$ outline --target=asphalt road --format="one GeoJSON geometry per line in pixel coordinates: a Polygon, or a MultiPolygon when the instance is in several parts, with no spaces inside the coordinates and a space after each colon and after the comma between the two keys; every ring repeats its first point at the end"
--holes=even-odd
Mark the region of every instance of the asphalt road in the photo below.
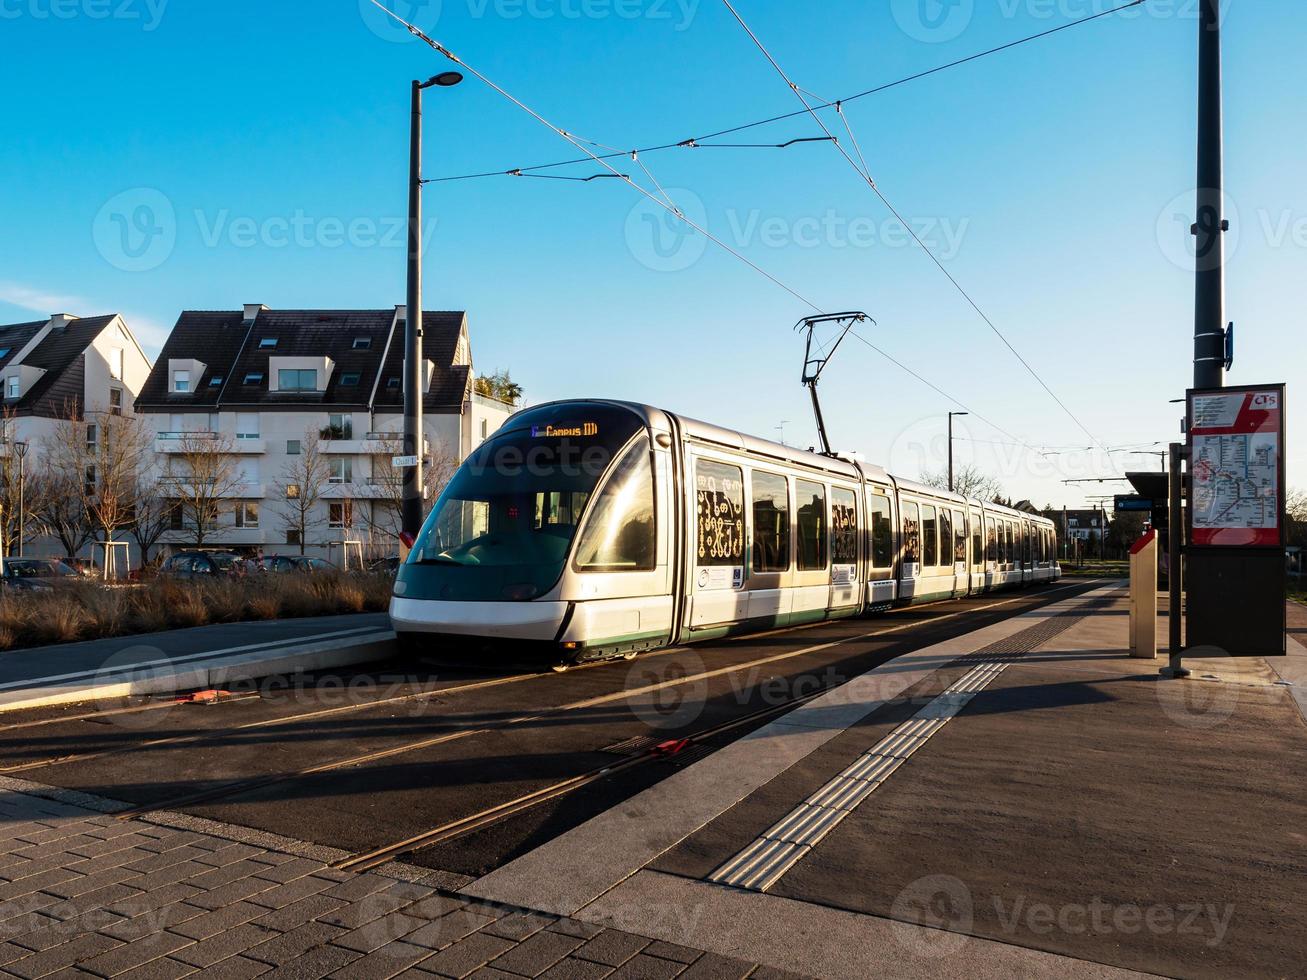
{"type": "MultiPolygon", "coordinates": [[[[846,680],[888,659],[1093,588],[1095,582],[1062,583],[1054,587],[955,601],[878,616],[701,645],[557,674],[436,669],[421,663],[397,662],[329,675],[270,679],[214,705],[176,705],[167,699],[6,715],[0,730],[0,772],[148,807],[181,811],[364,854],[628,757],[632,750],[702,731],[846,680]]],[[[456,839],[404,855],[405,861],[466,875],[480,875],[601,812],[762,723],[761,718],[697,747],[625,771],[456,839]]]]}

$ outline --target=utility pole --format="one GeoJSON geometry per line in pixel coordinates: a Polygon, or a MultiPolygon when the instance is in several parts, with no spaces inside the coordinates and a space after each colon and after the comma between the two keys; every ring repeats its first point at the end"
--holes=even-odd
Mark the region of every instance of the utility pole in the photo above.
{"type": "Polygon", "coordinates": [[[424,515],[423,441],[423,408],[424,386],[421,264],[422,260],[422,221],[421,198],[423,181],[421,175],[422,149],[422,90],[432,86],[450,87],[462,81],[463,76],[457,72],[446,72],[422,82],[412,81],[407,269],[407,284],[403,383],[404,403],[403,454],[414,464],[404,467],[401,516],[402,538],[409,547],[420,531],[424,515]]]}
{"type": "Polygon", "coordinates": [[[1191,231],[1196,238],[1195,256],[1196,264],[1194,346],[1194,387],[1199,389],[1222,388],[1226,350],[1225,337],[1224,234],[1230,226],[1223,213],[1222,55],[1220,30],[1221,0],[1199,0],[1201,11],[1199,26],[1196,220],[1191,231]]]}
{"type": "Polygon", "coordinates": [[[955,492],[953,448],[953,418],[956,416],[965,416],[970,414],[967,412],[948,412],[948,488],[950,492],[955,492]]]}

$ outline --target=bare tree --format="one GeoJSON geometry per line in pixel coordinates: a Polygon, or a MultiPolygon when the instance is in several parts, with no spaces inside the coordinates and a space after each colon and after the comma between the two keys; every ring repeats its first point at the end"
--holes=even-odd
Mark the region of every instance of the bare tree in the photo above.
{"type": "Polygon", "coordinates": [[[149,564],[152,551],[171,526],[173,514],[176,509],[176,501],[168,496],[170,486],[166,485],[155,459],[151,458],[141,466],[135,496],[136,502],[135,509],[127,530],[139,548],[142,566],[149,564]]]}
{"type": "Polygon", "coordinates": [[[61,490],[76,492],[87,521],[104,548],[106,577],[112,561],[111,555],[120,532],[132,523],[137,508],[141,467],[151,454],[154,436],[152,431],[137,417],[97,412],[83,417],[79,404],[69,403],[43,443],[43,462],[61,490]]]}
{"type": "Polygon", "coordinates": [[[231,438],[224,434],[209,432],[187,432],[181,434],[177,452],[169,456],[170,472],[165,481],[165,490],[173,499],[196,546],[203,546],[218,528],[222,515],[232,508],[232,499],[243,482],[231,438]]]}
{"type": "MultiPolygon", "coordinates": [[[[954,489],[956,493],[969,498],[985,501],[993,501],[1000,496],[1002,489],[999,482],[971,464],[965,464],[954,468],[954,489]]],[[[949,486],[948,471],[944,470],[939,472],[922,471],[919,482],[936,489],[947,490],[949,486]]]]}
{"type": "Polygon", "coordinates": [[[300,441],[299,455],[291,456],[273,486],[275,497],[279,502],[282,529],[297,538],[301,556],[303,555],[311,532],[325,522],[319,505],[330,477],[330,467],[327,457],[323,454],[319,433],[315,430],[308,430],[300,441]]]}
{"type": "Polygon", "coordinates": [[[69,558],[75,558],[86,544],[94,539],[94,531],[85,507],[81,475],[62,473],[46,465],[29,485],[29,498],[40,502],[35,515],[44,531],[58,539],[69,558]]]}
{"type": "Polygon", "coordinates": [[[9,556],[18,551],[20,531],[25,543],[40,534],[41,527],[34,503],[40,497],[33,494],[33,472],[36,453],[24,460],[18,447],[17,416],[13,406],[4,406],[0,411],[0,546],[4,555],[9,556]]]}
{"type": "MultiPolygon", "coordinates": [[[[402,435],[394,434],[393,438],[386,437],[372,440],[369,445],[371,472],[368,482],[372,504],[364,513],[364,522],[370,534],[397,545],[402,527],[402,505],[405,469],[392,466],[392,457],[402,453],[402,435]]],[[[423,480],[427,507],[433,503],[456,472],[459,462],[455,455],[447,452],[442,444],[438,442],[432,445],[423,467],[423,480]]]]}

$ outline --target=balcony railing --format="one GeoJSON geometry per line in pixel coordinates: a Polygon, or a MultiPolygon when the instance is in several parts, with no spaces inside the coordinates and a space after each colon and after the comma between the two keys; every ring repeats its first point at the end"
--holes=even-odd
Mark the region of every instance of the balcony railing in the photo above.
{"type": "Polygon", "coordinates": [[[220,434],[211,430],[198,430],[196,431],[169,431],[159,432],[156,437],[159,440],[175,441],[190,440],[216,440],[220,434]]]}

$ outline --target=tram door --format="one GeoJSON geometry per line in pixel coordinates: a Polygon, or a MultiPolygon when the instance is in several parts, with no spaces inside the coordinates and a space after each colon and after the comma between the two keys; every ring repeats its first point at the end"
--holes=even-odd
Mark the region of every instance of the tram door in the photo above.
{"type": "Polygon", "coordinates": [[[861,586],[859,577],[858,544],[860,537],[860,524],[857,503],[857,495],[854,490],[835,486],[831,491],[831,534],[831,574],[828,604],[829,611],[837,614],[855,609],[859,601],[861,586]]]}
{"type": "Polygon", "coordinates": [[[941,541],[941,549],[952,549],[952,558],[954,574],[954,585],[953,590],[955,594],[964,595],[969,591],[969,571],[967,561],[967,535],[964,512],[960,510],[951,510],[951,540],[947,542],[941,541]]]}
{"type": "Polygon", "coordinates": [[[919,581],[922,574],[921,531],[920,505],[915,501],[906,500],[900,497],[901,541],[901,552],[902,556],[900,588],[900,598],[910,601],[916,596],[919,581]]]}
{"type": "Polygon", "coordinates": [[[745,590],[745,513],[743,473],[741,467],[732,463],[695,456],[690,459],[694,496],[689,509],[694,518],[692,536],[689,625],[691,629],[703,629],[736,623],[747,618],[747,594],[745,590]]]}

